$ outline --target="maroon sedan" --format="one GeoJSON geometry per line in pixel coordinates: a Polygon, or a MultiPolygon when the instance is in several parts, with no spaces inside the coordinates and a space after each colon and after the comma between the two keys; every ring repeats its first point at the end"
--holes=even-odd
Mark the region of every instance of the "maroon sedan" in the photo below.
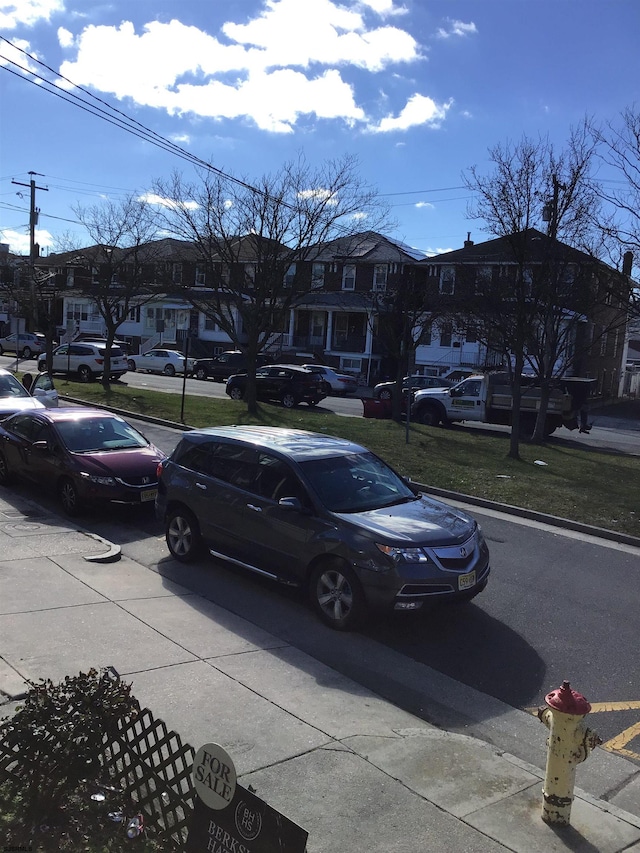
{"type": "Polygon", "coordinates": [[[8,485],[15,476],[26,479],[52,490],[58,495],[65,513],[73,517],[89,505],[107,502],[138,505],[147,503],[152,507],[157,491],[157,467],[166,455],[148,441],[145,436],[119,416],[102,410],[83,408],[57,408],[17,413],[0,423],[0,485],[8,485]]]}

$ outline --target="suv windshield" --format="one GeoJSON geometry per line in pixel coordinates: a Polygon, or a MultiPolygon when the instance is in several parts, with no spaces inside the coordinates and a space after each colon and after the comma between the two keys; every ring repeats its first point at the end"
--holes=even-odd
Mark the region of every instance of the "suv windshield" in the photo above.
{"type": "Polygon", "coordinates": [[[376,509],[416,499],[416,495],[402,479],[380,459],[371,453],[357,453],[301,462],[300,467],[326,508],[334,512],[358,512],[376,509]]]}

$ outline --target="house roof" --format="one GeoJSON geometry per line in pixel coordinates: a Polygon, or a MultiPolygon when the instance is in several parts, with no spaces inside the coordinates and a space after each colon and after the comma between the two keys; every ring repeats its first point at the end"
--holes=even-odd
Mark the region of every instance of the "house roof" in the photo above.
{"type": "Polygon", "coordinates": [[[354,262],[363,261],[370,262],[392,262],[407,263],[422,259],[426,257],[425,253],[404,243],[373,231],[365,231],[335,239],[326,243],[319,248],[319,253],[315,257],[316,261],[350,260],[354,262]]]}
{"type": "Polygon", "coordinates": [[[512,261],[516,263],[525,250],[527,262],[542,263],[548,259],[552,248],[557,250],[559,246],[565,259],[580,262],[598,263],[606,266],[587,253],[574,248],[535,229],[531,228],[517,234],[504,236],[476,244],[468,240],[463,248],[430,257],[421,263],[437,264],[458,263],[487,264],[512,261]]]}

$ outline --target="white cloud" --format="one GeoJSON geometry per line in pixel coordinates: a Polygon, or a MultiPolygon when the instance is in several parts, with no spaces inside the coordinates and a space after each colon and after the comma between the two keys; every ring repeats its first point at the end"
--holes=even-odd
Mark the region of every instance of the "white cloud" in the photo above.
{"type": "MultiPolygon", "coordinates": [[[[0,234],[0,242],[8,243],[10,248],[9,251],[15,254],[21,254],[28,255],[30,252],[30,238],[28,234],[11,229],[4,229],[0,234]]],[[[36,243],[40,246],[41,250],[53,246],[54,239],[49,231],[36,229],[34,234],[36,243]]]]}
{"type": "Polygon", "coordinates": [[[191,141],[191,137],[187,134],[174,134],[169,137],[173,142],[180,145],[189,144],[191,141]]]}
{"type": "Polygon", "coordinates": [[[243,24],[228,21],[221,28],[219,38],[174,19],[168,22],[152,21],[136,31],[132,22],[124,21],[117,26],[88,26],[75,36],[61,29],[58,37],[66,47],[72,39],[77,49],[75,60],[62,63],[60,73],[79,85],[86,86],[178,115],[188,114],[216,119],[250,118],[262,130],[290,134],[303,116],[312,116],[318,119],[339,119],[351,126],[370,121],[356,100],[355,83],[344,80],[341,69],[354,69],[373,74],[399,63],[404,64],[421,60],[420,46],[408,32],[397,27],[370,25],[372,14],[382,18],[407,12],[390,0],[352,0],[351,6],[328,0],[265,0],[262,12],[243,24]]]}
{"type": "Polygon", "coordinates": [[[73,34],[67,29],[63,27],[59,27],[57,32],[58,42],[62,48],[69,48],[73,46],[74,41],[73,34]]]}
{"type": "Polygon", "coordinates": [[[330,205],[337,205],[338,200],[334,193],[326,189],[316,188],[318,189],[312,189],[301,191],[298,195],[299,198],[304,199],[316,199],[320,201],[325,201],[330,205]]]}
{"type": "Polygon", "coordinates": [[[441,39],[447,39],[453,36],[458,37],[463,37],[477,33],[477,27],[473,22],[467,23],[457,20],[447,20],[448,29],[439,28],[436,34],[437,37],[441,39]]]}
{"type": "MultiPolygon", "coordinates": [[[[14,38],[12,43],[3,42],[2,47],[2,51],[3,55],[0,59],[0,66],[7,65],[14,63],[21,69],[25,69],[35,74],[39,73],[36,65],[30,61],[28,53],[30,46],[29,42],[21,39],[14,38]],[[27,54],[21,52],[27,50],[27,54]]],[[[31,55],[35,56],[35,52],[31,55]]]]}
{"type": "Polygon", "coordinates": [[[185,202],[178,206],[172,199],[168,199],[153,193],[146,193],[138,197],[138,201],[153,205],[171,208],[181,207],[188,210],[194,210],[198,208],[198,204],[194,201],[185,202]]]}
{"type": "Polygon", "coordinates": [[[21,25],[26,26],[33,26],[41,20],[50,20],[52,13],[64,11],[64,0],[0,0],[0,28],[11,30],[21,25]]]}
{"type": "Polygon", "coordinates": [[[417,209],[421,209],[425,208],[430,209],[435,209],[435,207],[432,203],[426,202],[421,202],[416,202],[415,206],[417,209]]]}
{"type": "Polygon", "coordinates": [[[415,94],[408,100],[406,105],[398,115],[385,117],[376,125],[370,125],[368,129],[375,133],[382,133],[407,130],[411,127],[425,125],[435,128],[440,126],[451,106],[453,101],[441,104],[436,103],[431,97],[415,94]]]}

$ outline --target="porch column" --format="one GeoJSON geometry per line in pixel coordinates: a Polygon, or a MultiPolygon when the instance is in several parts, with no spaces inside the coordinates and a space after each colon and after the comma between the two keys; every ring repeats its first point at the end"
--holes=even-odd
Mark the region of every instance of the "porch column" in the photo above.
{"type": "Polygon", "coordinates": [[[293,347],[294,332],[295,326],[295,309],[291,308],[289,318],[289,329],[288,336],[289,334],[288,346],[293,347]]]}
{"type": "Polygon", "coordinates": [[[332,338],[333,316],[333,311],[329,310],[327,313],[327,322],[326,339],[326,343],[325,350],[332,350],[332,338]]]}

